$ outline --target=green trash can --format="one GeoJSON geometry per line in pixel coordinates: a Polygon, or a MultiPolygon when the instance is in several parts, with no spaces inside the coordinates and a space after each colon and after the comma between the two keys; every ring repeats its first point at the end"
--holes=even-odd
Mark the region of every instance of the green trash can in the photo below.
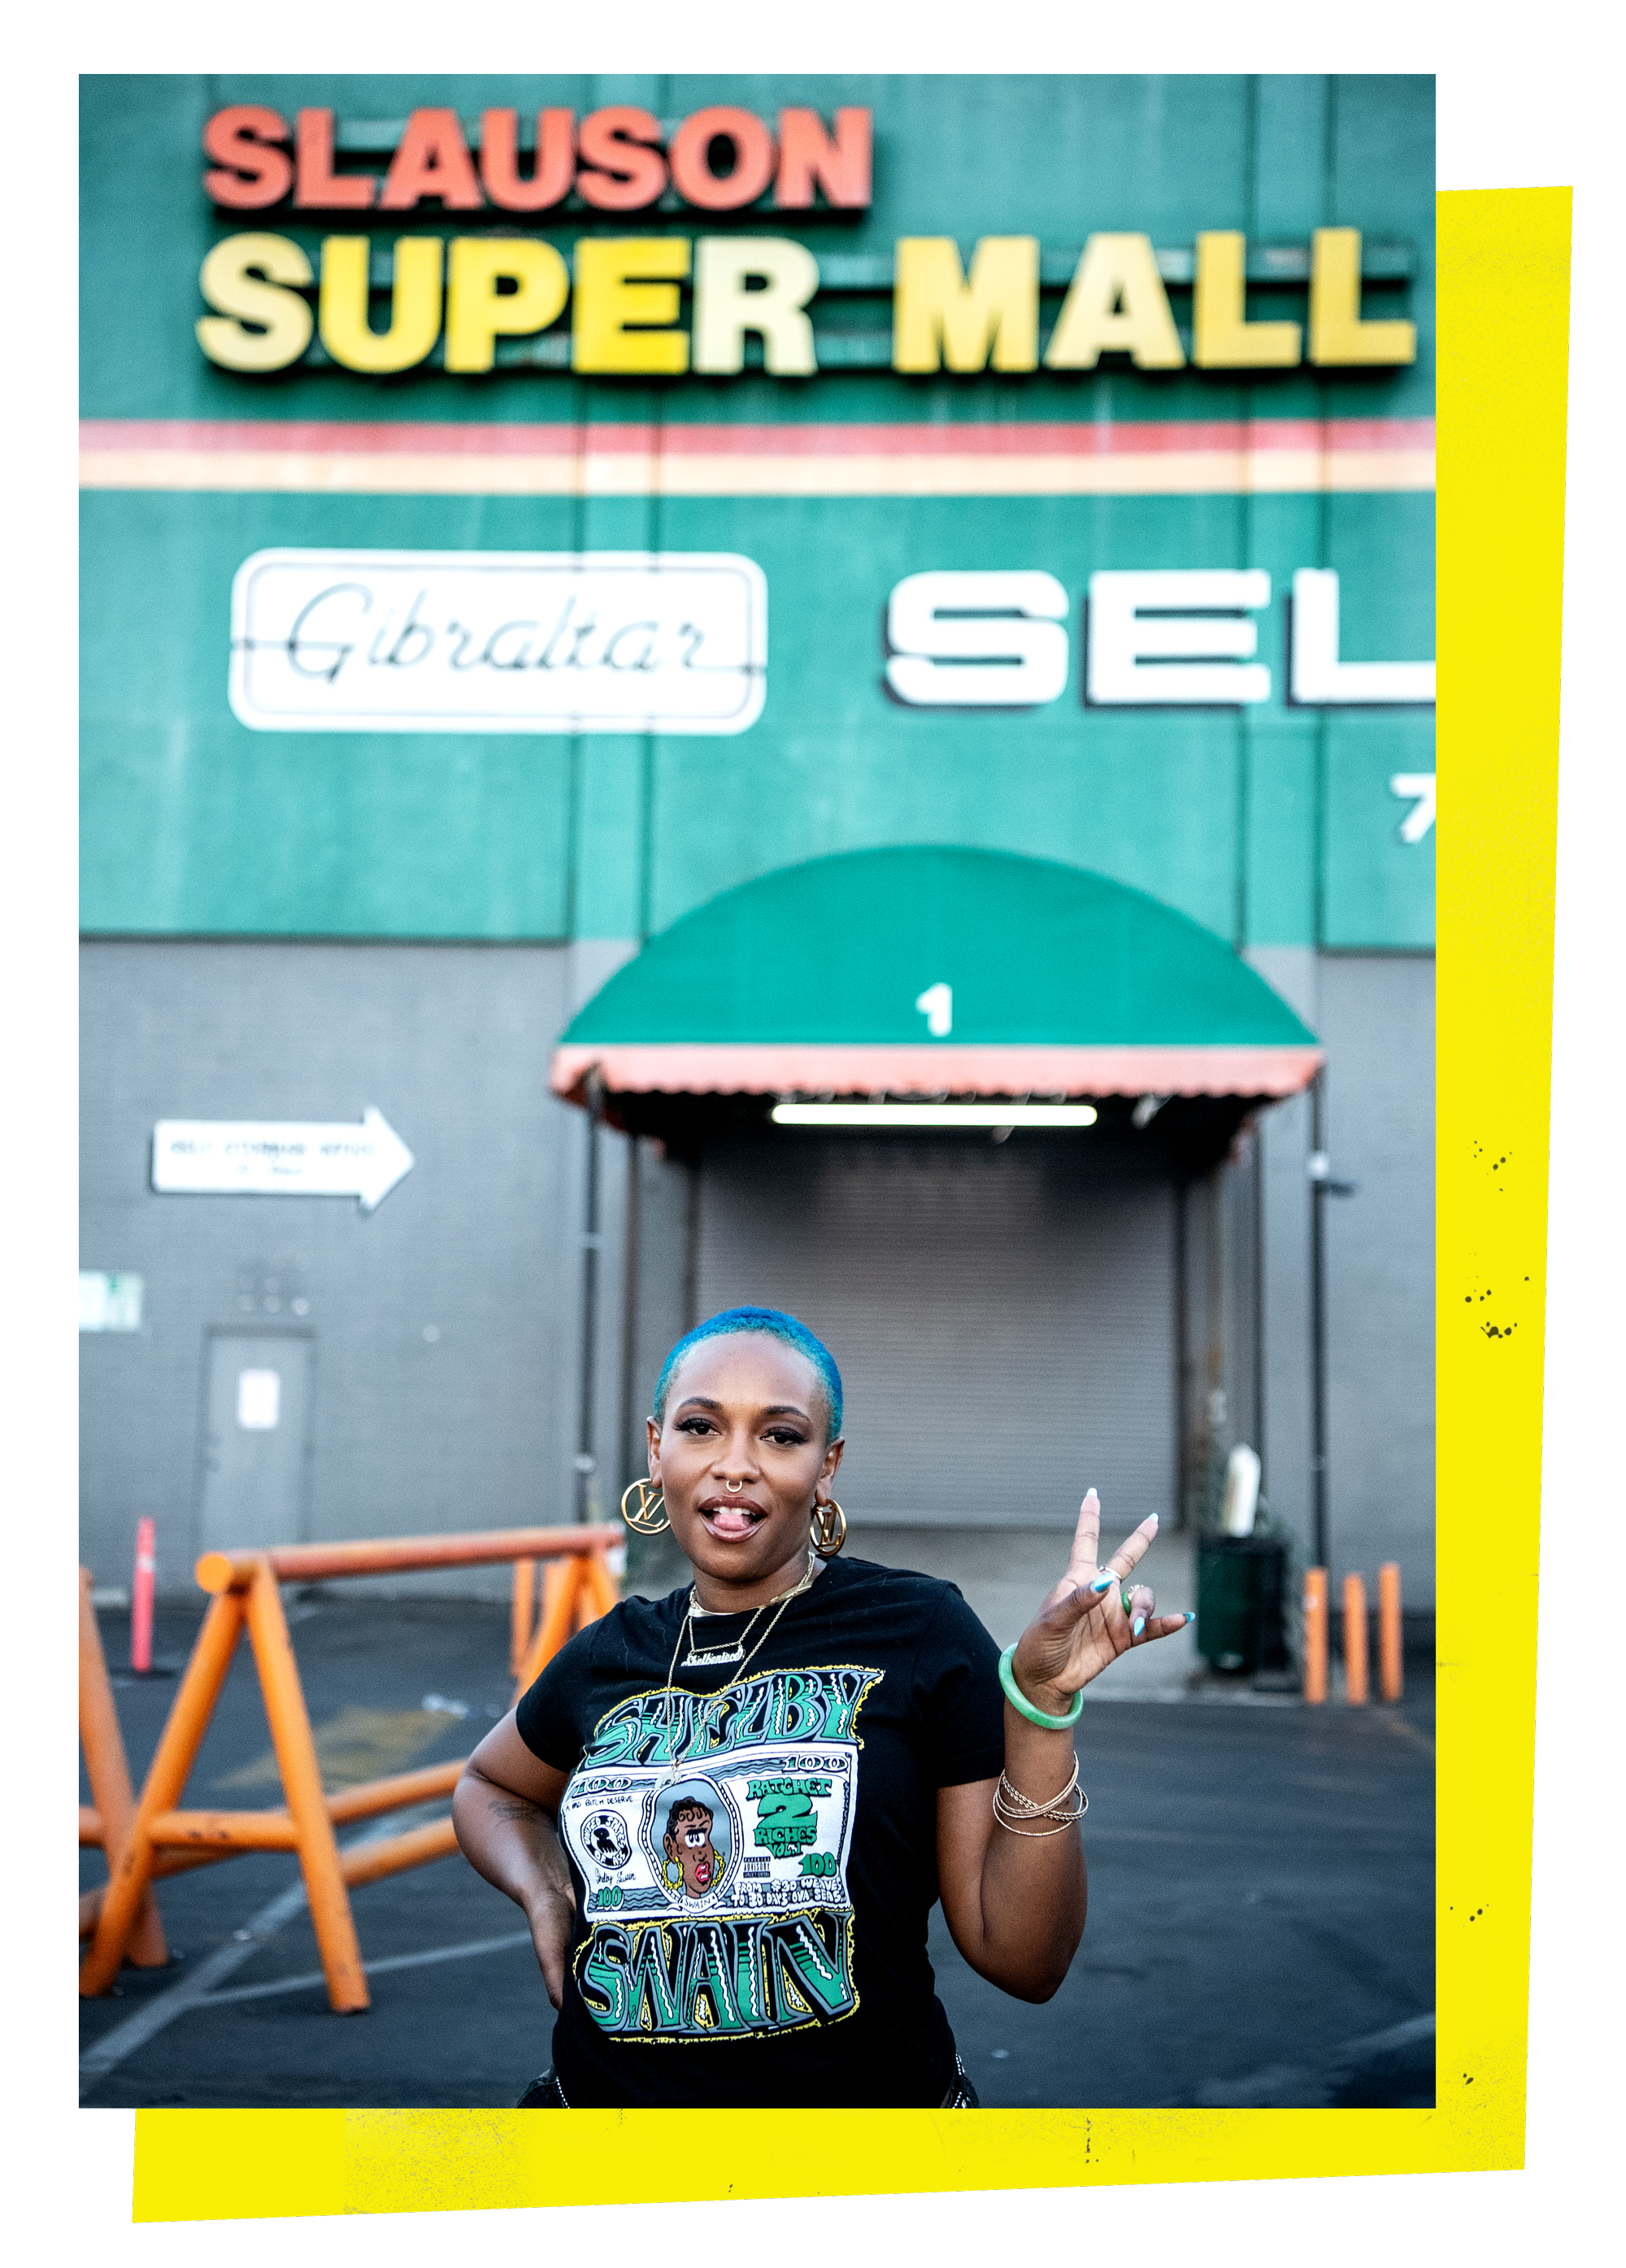
{"type": "Polygon", "coordinates": [[[1198,1652],[1217,1671],[1241,1675],[1284,1672],[1289,1668],[1284,1624],[1286,1548],[1282,1539],[1267,1535],[1234,1536],[1210,1534],[1198,1538],[1196,1645],[1198,1652]]]}

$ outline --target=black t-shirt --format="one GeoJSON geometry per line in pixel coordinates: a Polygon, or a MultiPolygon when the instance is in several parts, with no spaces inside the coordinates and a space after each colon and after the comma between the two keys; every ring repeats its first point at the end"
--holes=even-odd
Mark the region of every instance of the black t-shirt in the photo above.
{"type": "Polygon", "coordinates": [[[908,1571],[840,1559],[784,1609],[762,1648],[743,1665],[725,1660],[685,1668],[691,1651],[720,1655],[737,1646],[748,1616],[698,1616],[678,1646],[688,1592],[624,1602],[565,1646],[517,1705],[519,1734],[541,1759],[570,1776],[557,1822],[576,1884],[578,1911],[553,2053],[564,2098],[574,2106],[937,2106],[954,2080],[954,2045],[926,1952],[927,1918],[937,1896],[936,1798],[938,1788],[996,1777],[1004,1764],[1003,1707],[995,1643],[953,1585],[908,1571]]]}

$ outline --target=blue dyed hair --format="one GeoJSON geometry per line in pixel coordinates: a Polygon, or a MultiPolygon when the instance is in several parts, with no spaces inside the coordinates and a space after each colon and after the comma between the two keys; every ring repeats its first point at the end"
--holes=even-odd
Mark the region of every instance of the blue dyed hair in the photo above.
{"type": "Polygon", "coordinates": [[[797,1318],[784,1311],[746,1305],[725,1310],[696,1326],[673,1345],[663,1366],[656,1387],[653,1412],[658,1426],[662,1425],[669,1387],[674,1370],[686,1353],[701,1343],[721,1336],[755,1333],[777,1338],[806,1357],[816,1370],[827,1403],[828,1420],[827,1440],[834,1440],[841,1431],[843,1406],[843,1390],[838,1366],[822,1342],[797,1318]]]}

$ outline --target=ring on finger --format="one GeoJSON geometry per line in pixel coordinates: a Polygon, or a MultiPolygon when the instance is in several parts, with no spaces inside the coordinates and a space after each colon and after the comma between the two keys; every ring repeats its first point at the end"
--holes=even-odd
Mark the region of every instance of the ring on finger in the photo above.
{"type": "Polygon", "coordinates": [[[1131,1593],[1126,1589],[1121,1592],[1122,1604],[1126,1614],[1133,1613],[1133,1603],[1131,1593]]]}

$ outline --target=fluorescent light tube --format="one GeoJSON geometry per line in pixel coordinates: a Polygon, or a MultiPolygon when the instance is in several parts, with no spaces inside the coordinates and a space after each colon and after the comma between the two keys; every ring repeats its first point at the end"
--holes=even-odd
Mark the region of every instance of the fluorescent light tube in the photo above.
{"type": "Polygon", "coordinates": [[[772,1122],[783,1125],[854,1128],[942,1129],[978,1128],[1081,1128],[1095,1123],[1098,1111],[1089,1103],[1043,1104],[995,1101],[969,1103],[928,1102],[806,1103],[779,1102],[772,1110],[772,1122]]]}

